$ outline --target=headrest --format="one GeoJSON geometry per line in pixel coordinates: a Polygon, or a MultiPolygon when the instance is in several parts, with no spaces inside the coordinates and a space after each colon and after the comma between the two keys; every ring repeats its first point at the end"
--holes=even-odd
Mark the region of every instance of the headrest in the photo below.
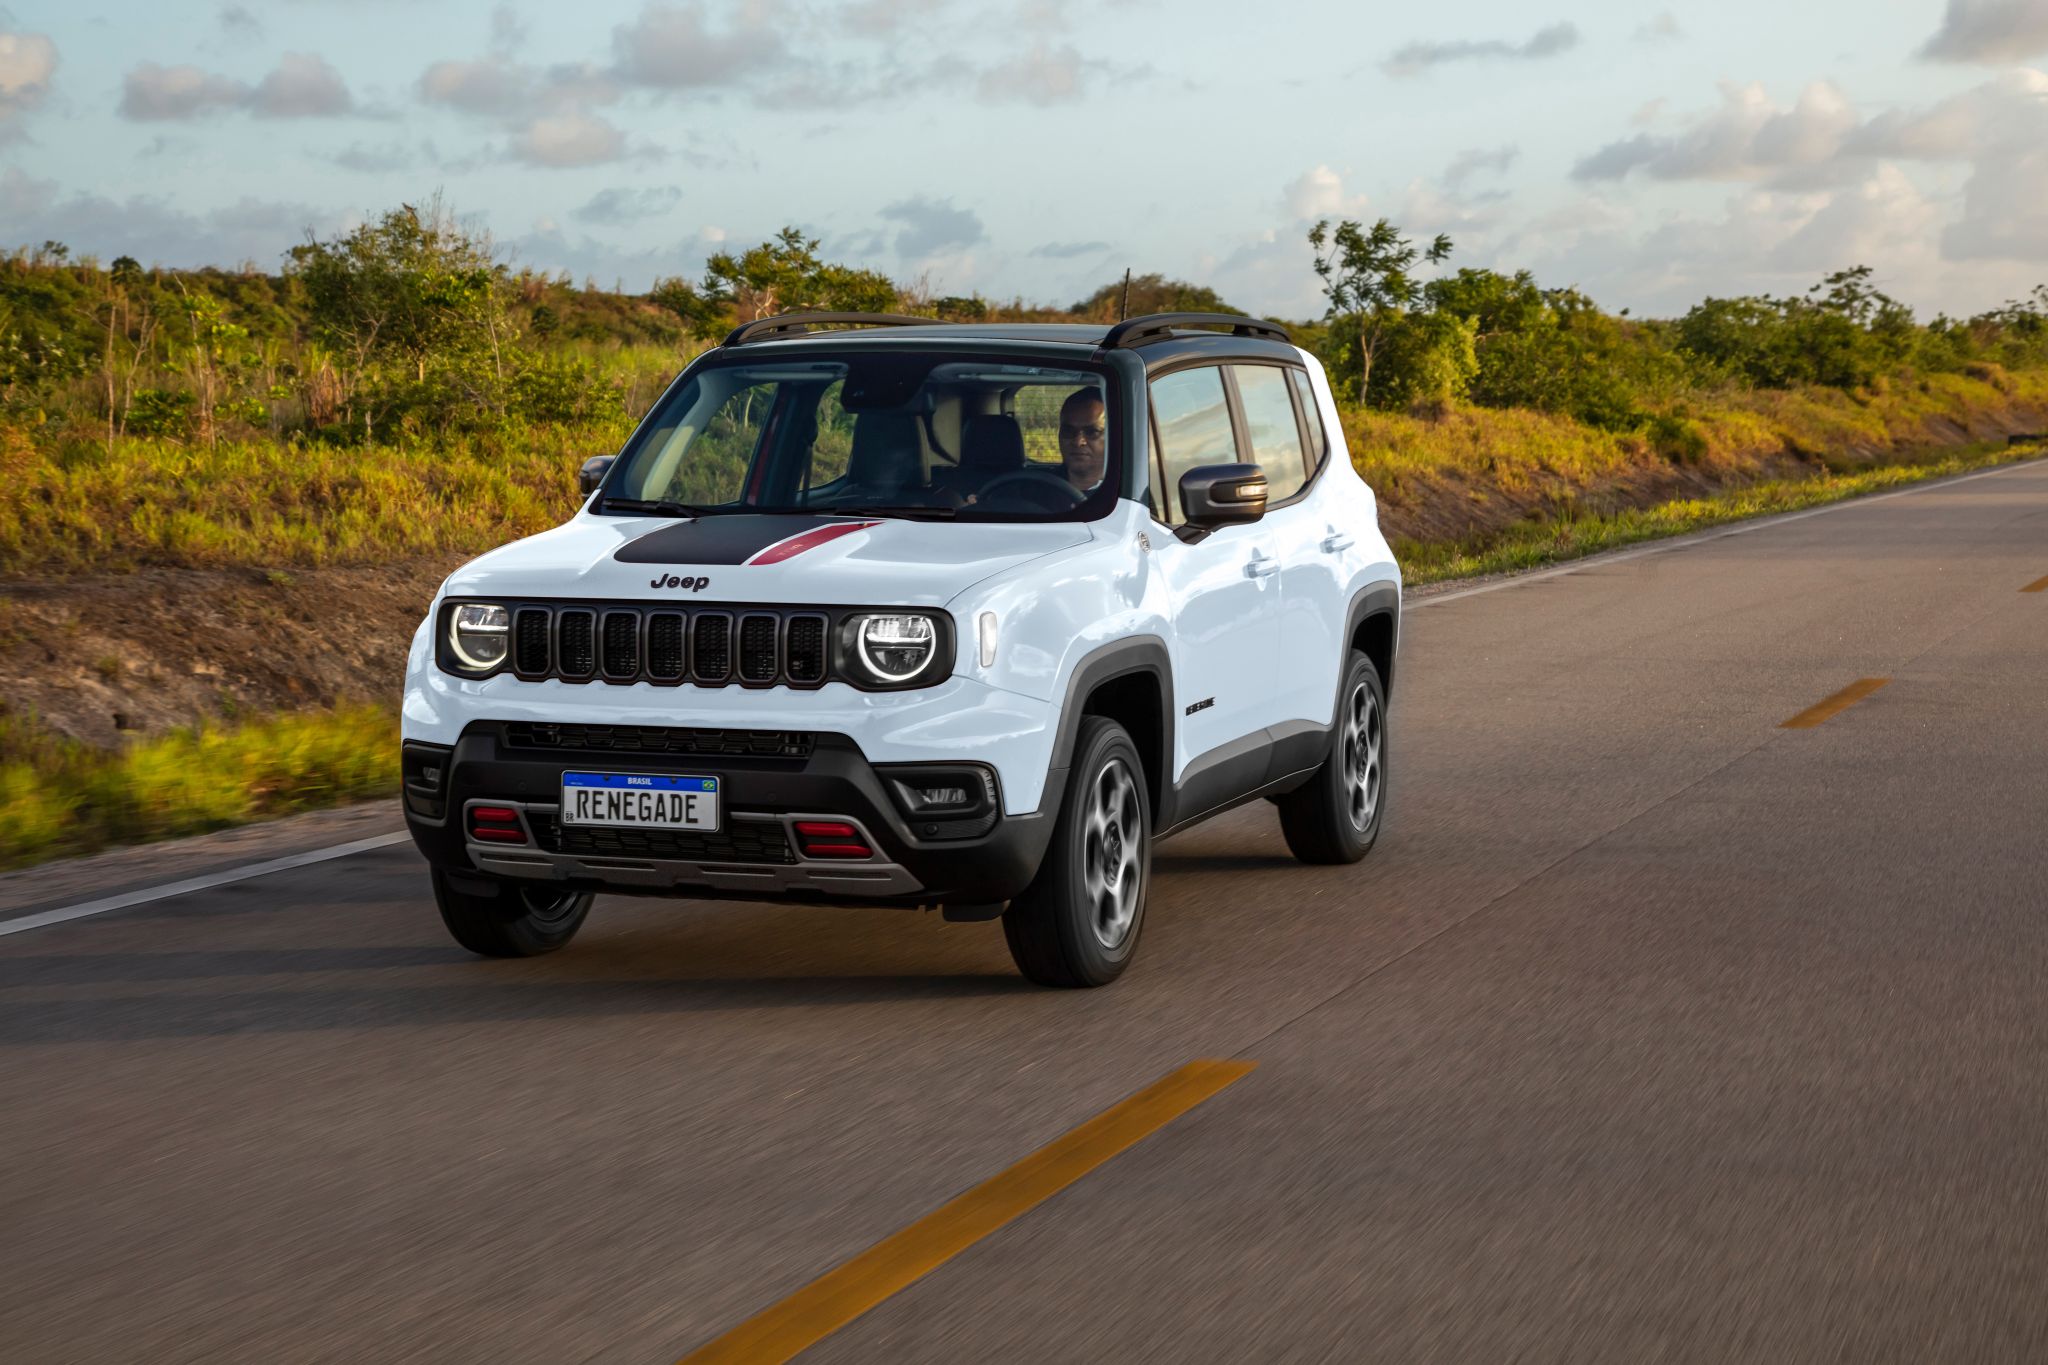
{"type": "Polygon", "coordinates": [[[901,486],[917,479],[921,465],[919,436],[915,418],[905,413],[864,412],[855,417],[846,476],[851,482],[877,487],[901,486]]]}
{"type": "Polygon", "coordinates": [[[1016,418],[1001,413],[969,416],[964,424],[959,468],[979,474],[994,475],[1022,469],[1027,463],[1023,435],[1016,418]]]}

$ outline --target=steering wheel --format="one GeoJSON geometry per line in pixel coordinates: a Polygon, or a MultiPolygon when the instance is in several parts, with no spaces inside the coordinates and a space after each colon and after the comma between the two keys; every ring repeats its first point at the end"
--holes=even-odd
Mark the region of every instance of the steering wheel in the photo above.
{"type": "Polygon", "coordinates": [[[1002,474],[989,481],[976,495],[976,505],[986,505],[997,491],[1011,485],[1026,493],[1026,500],[1040,505],[1049,511],[1063,511],[1081,503],[1087,495],[1067,482],[1064,476],[1049,471],[1026,468],[1002,474]]]}

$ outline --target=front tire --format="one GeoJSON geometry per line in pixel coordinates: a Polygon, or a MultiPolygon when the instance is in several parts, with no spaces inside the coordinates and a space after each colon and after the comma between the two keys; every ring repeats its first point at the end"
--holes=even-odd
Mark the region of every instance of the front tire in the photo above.
{"type": "Polygon", "coordinates": [[[594,898],[592,893],[569,891],[546,885],[527,887],[493,883],[488,895],[462,889],[437,867],[430,872],[435,899],[445,926],[459,944],[473,953],[490,957],[530,957],[554,951],[568,943],[582,925],[594,898]]]}
{"type": "Polygon", "coordinates": [[[1376,843],[1385,808],[1388,749],[1384,689],[1376,667],[1365,654],[1355,651],[1350,654],[1329,754],[1307,783],[1276,801],[1285,842],[1299,861],[1311,864],[1346,864],[1360,861],[1376,843]]]}
{"type": "Polygon", "coordinates": [[[1149,888],[1152,818],[1141,758],[1124,727],[1103,717],[1084,717],[1081,723],[1062,806],[1046,856],[1034,880],[1003,914],[1004,936],[1021,975],[1039,985],[1068,988],[1104,986],[1121,974],[1134,956],[1149,888]]]}

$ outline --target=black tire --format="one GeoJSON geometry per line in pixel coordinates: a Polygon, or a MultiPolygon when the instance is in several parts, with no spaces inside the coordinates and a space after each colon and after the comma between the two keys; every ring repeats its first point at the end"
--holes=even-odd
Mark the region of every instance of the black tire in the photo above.
{"type": "Polygon", "coordinates": [[[1384,687],[1373,661],[1355,650],[1349,656],[1328,756],[1307,783],[1276,801],[1285,842],[1299,861],[1311,864],[1345,864],[1358,862],[1372,849],[1380,831],[1386,806],[1388,744],[1384,687]]]}
{"type": "Polygon", "coordinates": [[[1090,716],[1081,721],[1062,805],[1045,858],[1034,880],[1003,914],[1004,935],[1019,972],[1034,983],[1051,987],[1094,987],[1108,984],[1124,971],[1136,952],[1149,887],[1153,819],[1140,756],[1127,731],[1113,720],[1090,716]]]}
{"type": "Polygon", "coordinates": [[[494,884],[488,895],[460,889],[438,868],[430,873],[435,899],[445,926],[459,944],[473,953],[490,957],[530,957],[554,951],[568,943],[582,925],[593,900],[593,893],[569,891],[543,884],[534,887],[494,884]]]}

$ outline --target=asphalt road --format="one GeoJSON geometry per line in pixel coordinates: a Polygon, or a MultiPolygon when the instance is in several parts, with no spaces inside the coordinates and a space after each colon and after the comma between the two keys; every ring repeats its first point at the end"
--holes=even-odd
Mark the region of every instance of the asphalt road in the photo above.
{"type": "Polygon", "coordinates": [[[0,1357],[10,1361],[675,1361],[1195,1058],[1244,1058],[1256,1068],[818,1342],[806,1360],[2041,1361],[2048,1345],[2048,593],[2020,591],[2048,574],[2048,465],[2039,464],[1434,601],[1410,611],[1393,711],[1395,807],[1379,851],[1355,870],[1294,866],[1263,803],[1163,846],[1139,966],[1105,992],[1042,993],[1014,979],[997,928],[910,914],[605,900],[569,951],[531,963],[481,963],[446,942],[410,848],[391,848],[0,939],[0,1357]],[[1808,729],[1780,724],[1862,678],[1887,684],[1808,729]]]}

